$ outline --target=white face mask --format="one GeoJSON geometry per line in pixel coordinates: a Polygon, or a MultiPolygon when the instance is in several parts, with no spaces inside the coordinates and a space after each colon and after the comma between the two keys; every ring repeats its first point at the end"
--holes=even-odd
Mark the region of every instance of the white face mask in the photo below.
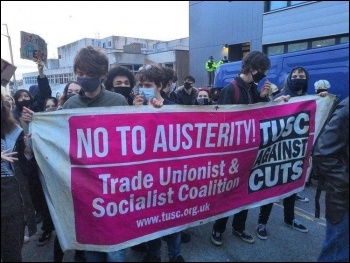
{"type": "Polygon", "coordinates": [[[154,88],[145,88],[141,87],[140,89],[139,87],[139,94],[144,96],[147,102],[148,102],[150,98],[154,98],[155,97],[154,88]]]}

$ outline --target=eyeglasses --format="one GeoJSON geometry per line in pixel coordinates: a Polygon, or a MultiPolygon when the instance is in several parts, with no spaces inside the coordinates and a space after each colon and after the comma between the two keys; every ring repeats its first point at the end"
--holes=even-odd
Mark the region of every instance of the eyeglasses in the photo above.
{"type": "Polygon", "coordinates": [[[148,70],[152,68],[152,65],[148,64],[148,65],[140,67],[139,70],[140,71],[144,70],[148,70]]]}

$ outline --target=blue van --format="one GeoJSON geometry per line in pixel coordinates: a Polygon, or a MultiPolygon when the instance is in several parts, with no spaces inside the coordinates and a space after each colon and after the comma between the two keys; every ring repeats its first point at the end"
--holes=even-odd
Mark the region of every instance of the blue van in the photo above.
{"type": "MultiPolygon", "coordinates": [[[[349,43],[330,46],[276,55],[269,56],[271,62],[271,66],[266,77],[269,81],[277,85],[277,87],[282,88],[287,77],[291,69],[301,65],[309,71],[310,78],[308,85],[308,94],[315,94],[314,84],[317,80],[324,79],[328,80],[331,85],[329,92],[337,96],[339,100],[341,100],[349,96],[349,43]]],[[[237,61],[220,65],[220,66],[216,71],[214,83],[214,88],[223,88],[237,75],[241,67],[241,61],[237,61]]],[[[259,82],[259,87],[260,89],[265,80],[259,82]]]]}

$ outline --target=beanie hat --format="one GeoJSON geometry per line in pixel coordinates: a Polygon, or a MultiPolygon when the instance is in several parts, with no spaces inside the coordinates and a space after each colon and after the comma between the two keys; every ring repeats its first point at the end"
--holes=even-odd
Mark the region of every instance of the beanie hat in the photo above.
{"type": "Polygon", "coordinates": [[[329,82],[329,81],[321,79],[322,80],[319,80],[314,83],[315,91],[316,92],[318,92],[316,91],[320,89],[324,90],[328,90],[331,86],[329,82]]]}

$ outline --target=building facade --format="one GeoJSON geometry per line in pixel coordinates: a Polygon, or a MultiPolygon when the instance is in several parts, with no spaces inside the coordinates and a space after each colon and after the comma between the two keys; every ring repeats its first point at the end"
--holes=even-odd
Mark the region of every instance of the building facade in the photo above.
{"type": "MultiPolygon", "coordinates": [[[[52,91],[52,97],[62,93],[65,85],[69,80],[76,80],[73,70],[73,65],[74,57],[81,48],[89,46],[93,46],[104,51],[109,59],[110,67],[117,65],[127,66],[135,75],[145,61],[150,60],[164,66],[171,67],[177,72],[179,79],[185,78],[189,71],[189,53],[189,38],[185,38],[163,42],[165,41],[156,40],[133,38],[117,36],[112,36],[102,39],[85,38],[63,46],[58,48],[58,59],[48,59],[47,66],[44,71],[49,81],[52,91]]],[[[20,88],[28,89],[32,85],[37,84],[37,80],[38,72],[32,72],[23,74],[23,86],[20,88]]]]}
{"type": "Polygon", "coordinates": [[[222,1],[218,2],[212,1],[190,1],[189,6],[190,58],[189,73],[195,77],[197,86],[207,86],[207,74],[205,68],[205,63],[211,55],[217,63],[226,55],[229,61],[240,61],[246,53],[256,50],[264,52],[267,56],[284,53],[349,42],[349,1],[222,1]]]}

